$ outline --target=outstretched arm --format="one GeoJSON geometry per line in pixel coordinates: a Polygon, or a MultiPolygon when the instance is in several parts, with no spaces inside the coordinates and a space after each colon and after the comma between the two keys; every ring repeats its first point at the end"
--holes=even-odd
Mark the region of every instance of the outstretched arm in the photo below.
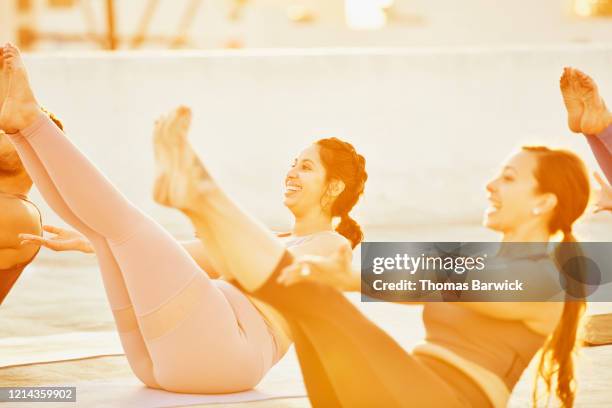
{"type": "MultiPolygon", "coordinates": [[[[86,253],[94,253],[93,247],[90,241],[83,235],[76,231],[49,225],[44,225],[43,230],[51,235],[45,237],[33,234],[23,233],[19,233],[20,243],[22,246],[32,244],[42,246],[57,252],[70,251],[76,251],[86,253]]],[[[200,267],[212,278],[216,278],[220,276],[214,269],[211,264],[206,249],[199,240],[181,241],[180,243],[200,267]]]]}
{"type": "Polygon", "coordinates": [[[281,272],[278,278],[278,283],[286,286],[290,286],[302,282],[316,282],[331,286],[343,291],[361,291],[361,279],[360,272],[352,267],[351,260],[352,257],[350,247],[342,245],[336,253],[329,255],[297,255],[295,261],[281,272]]]}
{"type": "Polygon", "coordinates": [[[54,251],[60,252],[65,251],[76,251],[86,253],[93,253],[94,251],[92,244],[84,235],[76,231],[49,225],[43,225],[43,229],[44,231],[53,235],[49,237],[24,233],[23,232],[19,234],[21,245],[33,244],[45,247],[54,251]]]}
{"type": "Polygon", "coordinates": [[[385,298],[385,296],[367,289],[371,287],[371,282],[363,282],[360,269],[352,266],[352,253],[350,247],[344,245],[334,254],[322,256],[314,255],[307,255],[295,256],[294,261],[280,272],[276,283],[280,286],[288,287],[302,283],[317,283],[332,287],[338,290],[346,292],[360,292],[365,295],[370,297],[405,305],[422,305],[423,301],[392,301],[385,298]]]}

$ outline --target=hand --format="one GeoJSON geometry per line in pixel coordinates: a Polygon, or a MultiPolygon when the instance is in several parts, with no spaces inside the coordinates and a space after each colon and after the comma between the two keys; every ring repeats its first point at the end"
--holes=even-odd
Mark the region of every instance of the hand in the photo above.
{"type": "Polygon", "coordinates": [[[598,199],[595,205],[595,213],[606,210],[608,211],[612,211],[612,187],[597,173],[593,173],[596,180],[600,185],[601,189],[598,195],[598,199]]]}
{"type": "Polygon", "coordinates": [[[277,280],[278,283],[287,286],[306,281],[317,282],[340,288],[344,288],[350,286],[352,274],[352,267],[351,262],[352,254],[351,249],[347,246],[342,246],[334,255],[327,257],[310,255],[306,255],[299,257],[290,265],[284,268],[277,280]]]}
{"type": "Polygon", "coordinates": [[[92,246],[86,237],[76,231],[64,229],[57,227],[48,225],[44,225],[43,230],[55,235],[50,238],[45,238],[37,235],[29,234],[18,234],[22,245],[32,243],[40,245],[55,251],[78,251],[86,253],[93,253],[94,251],[92,246]]]}

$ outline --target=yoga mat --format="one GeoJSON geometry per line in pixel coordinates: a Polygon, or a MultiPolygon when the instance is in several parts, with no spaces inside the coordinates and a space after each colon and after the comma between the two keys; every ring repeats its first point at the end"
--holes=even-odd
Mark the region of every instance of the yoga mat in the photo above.
{"type": "Polygon", "coordinates": [[[0,353],[0,368],[12,366],[68,360],[105,355],[122,355],[123,351],[117,333],[112,331],[103,332],[71,332],[59,334],[40,336],[0,338],[0,350],[10,351],[0,353]]]}
{"type": "Polygon", "coordinates": [[[585,331],[584,340],[587,346],[598,346],[612,344],[612,313],[607,314],[600,314],[589,316],[585,324],[585,331]]]}
{"type": "Polygon", "coordinates": [[[72,385],[77,387],[77,406],[90,407],[107,407],[111,406],[124,407],[130,406],[137,407],[171,407],[202,404],[223,404],[258,401],[282,398],[306,397],[306,392],[303,383],[299,380],[288,382],[281,381],[276,383],[272,381],[261,385],[253,390],[237,393],[212,395],[180,394],[146,388],[135,379],[120,381],[95,381],[72,384],[66,384],[66,386],[72,385]]]}
{"type": "MultiPolygon", "coordinates": [[[[98,331],[73,331],[57,334],[47,334],[39,336],[20,336],[0,337],[0,350],[8,350],[0,354],[0,368],[12,366],[87,358],[105,355],[119,355],[124,353],[118,335],[115,330],[98,331]]],[[[414,328],[412,324],[404,324],[413,320],[419,321],[421,308],[416,306],[406,306],[377,302],[361,303],[358,294],[349,294],[349,299],[366,315],[400,342],[406,349],[410,349],[423,338],[423,327],[414,328]],[[396,315],[401,317],[401,322],[389,318],[396,315]]],[[[106,306],[101,302],[100,308],[106,306]]],[[[74,328],[80,328],[75,323],[74,328]]],[[[111,321],[108,326],[113,326],[111,321]]]]}
{"type": "MultiPolygon", "coordinates": [[[[46,386],[65,386],[76,387],[76,407],[171,407],[204,404],[225,404],[257,401],[284,398],[306,397],[306,392],[300,372],[298,362],[292,348],[283,359],[274,367],[270,371],[262,381],[254,390],[229,394],[203,395],[174,393],[147,388],[135,377],[107,380],[79,381],[72,383],[50,384],[46,386]]],[[[23,404],[18,403],[2,404],[3,407],[12,407],[21,408],[23,404]]],[[[45,403],[44,407],[63,406],[68,405],[65,403],[45,403]]]]}

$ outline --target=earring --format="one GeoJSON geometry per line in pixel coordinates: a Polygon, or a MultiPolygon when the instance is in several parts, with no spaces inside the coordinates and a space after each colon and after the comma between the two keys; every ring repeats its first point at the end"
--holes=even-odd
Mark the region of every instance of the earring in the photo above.
{"type": "Polygon", "coordinates": [[[541,210],[540,209],[536,207],[535,209],[534,207],[532,211],[533,215],[537,215],[536,216],[541,214],[541,210]]]}

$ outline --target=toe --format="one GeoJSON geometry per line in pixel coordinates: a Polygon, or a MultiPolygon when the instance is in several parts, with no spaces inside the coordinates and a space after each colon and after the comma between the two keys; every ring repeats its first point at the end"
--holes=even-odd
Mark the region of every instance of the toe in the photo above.
{"type": "Polygon", "coordinates": [[[565,71],[564,73],[560,79],[560,86],[563,91],[569,87],[569,76],[565,71]]]}
{"type": "Polygon", "coordinates": [[[178,118],[182,127],[188,127],[190,123],[191,119],[192,116],[191,111],[189,108],[185,108],[180,111],[178,118]]]}
{"type": "Polygon", "coordinates": [[[562,79],[569,80],[570,77],[572,73],[571,68],[567,67],[564,67],[562,76],[561,77],[562,79]]]}
{"type": "Polygon", "coordinates": [[[591,82],[591,78],[580,70],[574,70],[574,73],[576,78],[580,83],[582,85],[587,85],[591,82]]]}
{"type": "Polygon", "coordinates": [[[190,112],[190,108],[184,105],[182,105],[177,108],[177,113],[180,115],[189,114],[190,112]]]}

